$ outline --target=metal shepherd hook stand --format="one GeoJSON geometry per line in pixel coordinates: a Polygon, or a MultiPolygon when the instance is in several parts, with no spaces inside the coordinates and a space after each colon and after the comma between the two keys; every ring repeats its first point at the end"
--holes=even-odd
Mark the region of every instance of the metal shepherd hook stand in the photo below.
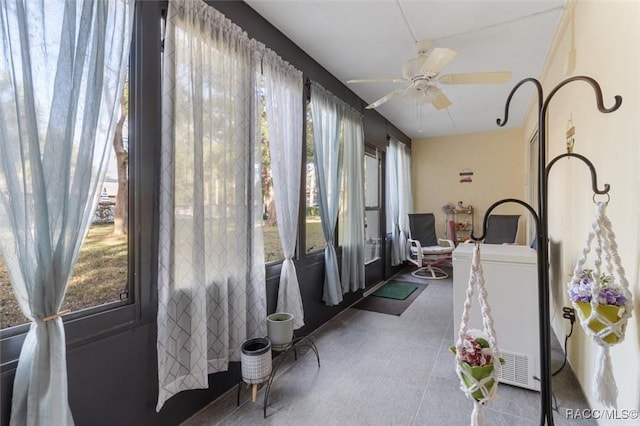
{"type": "Polygon", "coordinates": [[[527,82],[533,83],[537,89],[538,105],[538,174],[539,178],[538,191],[538,212],[526,202],[516,199],[504,199],[496,202],[487,209],[483,221],[482,236],[478,237],[471,234],[471,240],[483,240],[486,233],[488,218],[493,209],[502,204],[509,203],[516,203],[525,207],[535,219],[536,227],[538,278],[538,296],[540,333],[541,407],[540,424],[554,426],[553,418],[551,380],[551,338],[549,292],[549,261],[548,238],[548,183],[550,170],[557,161],[565,157],[571,157],[578,158],[588,166],[591,172],[592,189],[595,194],[607,194],[610,188],[608,184],[604,184],[604,189],[598,189],[596,170],[590,160],[580,154],[568,153],[559,155],[550,161],[548,166],[546,160],[546,118],[549,104],[554,95],[564,86],[575,81],[583,81],[591,85],[595,92],[598,111],[605,113],[610,113],[616,111],[622,103],[622,97],[616,94],[614,106],[608,108],[604,107],[602,92],[599,84],[593,78],[585,76],[575,76],[561,82],[544,98],[542,85],[537,79],[529,78],[522,80],[513,88],[506,101],[504,119],[497,119],[498,126],[503,127],[507,122],[510,103],[513,96],[518,89],[527,82]]]}

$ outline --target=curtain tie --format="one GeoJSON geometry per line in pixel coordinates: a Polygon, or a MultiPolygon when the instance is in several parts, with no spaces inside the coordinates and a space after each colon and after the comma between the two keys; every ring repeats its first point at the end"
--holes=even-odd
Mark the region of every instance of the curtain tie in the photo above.
{"type": "Polygon", "coordinates": [[[53,320],[67,314],[71,312],[69,309],[50,315],[43,318],[42,317],[42,322],[47,322],[51,320],[53,320]]]}

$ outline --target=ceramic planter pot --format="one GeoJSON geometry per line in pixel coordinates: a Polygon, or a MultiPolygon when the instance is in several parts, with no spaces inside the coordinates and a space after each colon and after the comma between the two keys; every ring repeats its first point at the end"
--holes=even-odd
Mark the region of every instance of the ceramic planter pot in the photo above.
{"type": "Polygon", "coordinates": [[[266,338],[256,338],[245,341],[241,348],[241,371],[243,382],[251,384],[257,384],[265,382],[270,376],[272,369],[272,365],[271,346],[270,341],[266,338]]]}
{"type": "MultiPolygon", "coordinates": [[[[471,378],[472,377],[478,381],[490,376],[494,370],[493,364],[489,364],[482,366],[471,366],[467,363],[462,363],[462,379],[468,390],[474,382],[471,378]]],[[[478,401],[483,399],[482,391],[480,389],[472,393],[472,397],[478,401]]],[[[491,391],[494,385],[495,380],[491,379],[485,384],[486,390],[491,391]]]]}
{"type": "MultiPolygon", "coordinates": [[[[624,306],[606,305],[598,305],[597,310],[598,315],[606,319],[612,323],[618,322],[624,310],[624,306]]],[[[591,315],[592,308],[590,303],[576,301],[575,303],[578,307],[581,318],[586,319],[591,315]]],[[[592,319],[587,326],[595,333],[599,332],[607,326],[597,319],[592,319]]],[[[608,333],[603,338],[604,341],[610,344],[614,344],[618,342],[619,338],[615,333],[608,333]]]]}
{"type": "Polygon", "coordinates": [[[282,351],[288,348],[291,344],[293,339],[294,325],[294,315],[289,313],[279,312],[267,316],[267,336],[271,343],[272,349],[276,351],[282,351]]]}

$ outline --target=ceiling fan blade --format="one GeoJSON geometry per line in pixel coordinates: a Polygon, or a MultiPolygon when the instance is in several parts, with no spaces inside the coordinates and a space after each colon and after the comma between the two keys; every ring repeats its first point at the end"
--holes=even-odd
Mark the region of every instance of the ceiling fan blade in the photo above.
{"type": "Polygon", "coordinates": [[[403,93],[407,88],[402,88],[391,92],[390,93],[371,104],[366,107],[366,109],[372,109],[377,107],[388,101],[393,98],[403,93]]]}
{"type": "Polygon", "coordinates": [[[434,86],[429,88],[431,93],[434,97],[431,102],[435,108],[439,110],[444,109],[451,105],[452,103],[448,97],[439,89],[434,86]]]}
{"type": "Polygon", "coordinates": [[[425,74],[430,73],[431,77],[432,76],[438,73],[456,56],[458,52],[452,49],[446,48],[434,48],[428,56],[424,63],[422,65],[421,69],[425,74]]]}
{"type": "Polygon", "coordinates": [[[508,82],[511,78],[511,72],[480,72],[478,73],[451,74],[441,76],[436,80],[440,83],[447,84],[500,84],[508,82]]]}
{"type": "Polygon", "coordinates": [[[408,81],[402,78],[378,78],[376,79],[354,79],[346,81],[346,83],[369,83],[386,82],[397,83],[406,82],[408,81]]]}

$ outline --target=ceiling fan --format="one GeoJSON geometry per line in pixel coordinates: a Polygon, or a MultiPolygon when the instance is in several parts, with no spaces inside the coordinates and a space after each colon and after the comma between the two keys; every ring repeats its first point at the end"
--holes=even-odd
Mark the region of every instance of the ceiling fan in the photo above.
{"type": "Polygon", "coordinates": [[[373,109],[398,96],[403,96],[432,104],[437,109],[444,109],[451,105],[451,101],[440,89],[436,84],[500,84],[508,82],[511,77],[511,72],[488,72],[453,74],[440,75],[440,71],[459,53],[453,49],[436,47],[430,50],[431,40],[417,42],[415,45],[417,56],[407,61],[402,68],[402,78],[362,79],[350,80],[346,83],[371,83],[378,82],[409,83],[407,86],[393,91],[369,105],[365,108],[373,109]]]}

